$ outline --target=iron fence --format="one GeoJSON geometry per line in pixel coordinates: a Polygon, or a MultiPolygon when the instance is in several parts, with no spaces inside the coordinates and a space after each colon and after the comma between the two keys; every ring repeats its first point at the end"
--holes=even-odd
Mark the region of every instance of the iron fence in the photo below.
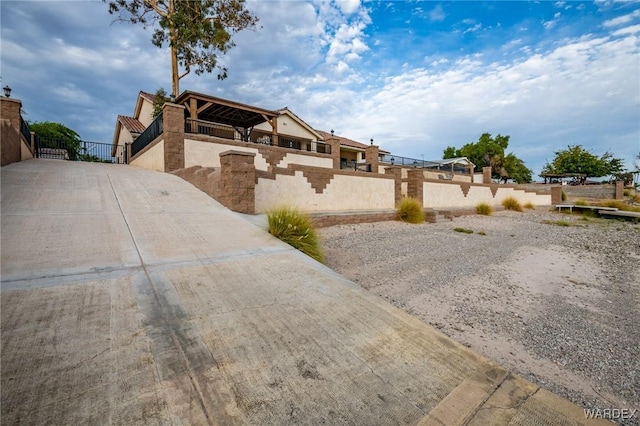
{"type": "Polygon", "coordinates": [[[31,132],[29,128],[28,124],[20,115],[21,125],[21,132],[26,141],[30,146],[31,142],[31,132]]]}
{"type": "Polygon", "coordinates": [[[137,138],[133,142],[131,146],[131,156],[133,157],[163,133],[163,118],[162,113],[148,126],[142,134],[137,138]]]}
{"type": "Polygon", "coordinates": [[[425,160],[393,155],[389,154],[382,155],[381,161],[388,164],[408,167],[447,171],[463,174],[468,174],[468,168],[453,164],[449,164],[445,165],[441,163],[425,160]]]}
{"type": "Polygon", "coordinates": [[[83,141],[63,139],[47,137],[35,134],[35,154],[37,158],[43,158],[90,162],[117,163],[121,164],[125,162],[124,150],[124,146],[119,145],[114,148],[112,144],[88,141],[83,141]]]}

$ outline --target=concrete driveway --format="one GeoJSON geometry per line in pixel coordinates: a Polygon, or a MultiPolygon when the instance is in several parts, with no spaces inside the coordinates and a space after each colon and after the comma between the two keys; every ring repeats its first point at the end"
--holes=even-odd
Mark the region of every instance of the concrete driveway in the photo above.
{"type": "Polygon", "coordinates": [[[371,425],[418,424],[589,424],[580,408],[525,381],[490,362],[283,243],[173,175],[124,166],[35,159],[1,168],[1,287],[1,415],[3,424],[196,424],[350,424],[371,425]]]}

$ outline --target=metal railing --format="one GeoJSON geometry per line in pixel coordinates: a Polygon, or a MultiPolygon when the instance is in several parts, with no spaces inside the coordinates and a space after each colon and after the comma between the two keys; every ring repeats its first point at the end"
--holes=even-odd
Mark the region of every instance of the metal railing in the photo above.
{"type": "Polygon", "coordinates": [[[444,165],[440,163],[425,160],[393,155],[389,154],[386,154],[381,157],[381,162],[395,165],[408,167],[428,169],[442,171],[447,171],[462,174],[469,174],[468,168],[463,166],[451,165],[444,165]]]}
{"type": "Polygon", "coordinates": [[[31,143],[31,132],[27,123],[20,115],[21,127],[21,132],[27,143],[29,146],[31,143]]]}
{"type": "Polygon", "coordinates": [[[185,132],[190,133],[201,134],[235,140],[239,140],[240,136],[232,126],[219,124],[200,120],[195,120],[188,118],[185,121],[185,132]]]}
{"type": "MultiPolygon", "coordinates": [[[[271,133],[256,129],[252,131],[248,138],[248,142],[264,145],[275,146],[302,151],[331,154],[331,146],[325,143],[284,135],[278,135],[277,144],[273,141],[271,133]]],[[[212,136],[224,139],[242,141],[243,139],[240,133],[232,126],[200,120],[185,118],[185,132],[188,133],[212,136]]]]}
{"type": "Polygon", "coordinates": [[[37,158],[43,158],[90,162],[115,163],[123,164],[125,162],[124,153],[124,146],[119,145],[114,148],[112,144],[96,142],[53,138],[35,134],[35,146],[36,150],[35,154],[37,158]]]}
{"type": "Polygon", "coordinates": [[[163,133],[163,118],[162,113],[151,123],[139,137],[134,140],[131,146],[131,156],[134,156],[148,145],[163,133]]]}

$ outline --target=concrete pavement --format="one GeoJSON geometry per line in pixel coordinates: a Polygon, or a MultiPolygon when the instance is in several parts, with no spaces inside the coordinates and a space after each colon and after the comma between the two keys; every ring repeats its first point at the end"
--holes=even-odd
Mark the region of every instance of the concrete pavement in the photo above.
{"type": "Polygon", "coordinates": [[[394,425],[516,424],[521,425],[589,424],[580,408],[508,372],[274,238],[176,176],[124,166],[35,159],[2,167],[1,288],[1,416],[3,424],[331,424],[394,425]]]}

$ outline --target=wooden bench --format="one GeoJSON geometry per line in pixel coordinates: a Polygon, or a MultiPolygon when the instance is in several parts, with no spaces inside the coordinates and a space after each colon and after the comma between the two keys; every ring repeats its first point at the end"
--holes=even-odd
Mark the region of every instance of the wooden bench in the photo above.
{"type": "Polygon", "coordinates": [[[564,204],[560,204],[555,206],[560,212],[564,208],[569,208],[571,215],[573,209],[582,210],[588,210],[600,212],[601,211],[612,211],[614,212],[619,210],[616,208],[610,207],[592,206],[586,205],[564,204]]]}
{"type": "Polygon", "coordinates": [[[619,218],[632,219],[640,219],[640,212],[624,211],[599,210],[598,213],[602,216],[606,216],[619,218]]]}

